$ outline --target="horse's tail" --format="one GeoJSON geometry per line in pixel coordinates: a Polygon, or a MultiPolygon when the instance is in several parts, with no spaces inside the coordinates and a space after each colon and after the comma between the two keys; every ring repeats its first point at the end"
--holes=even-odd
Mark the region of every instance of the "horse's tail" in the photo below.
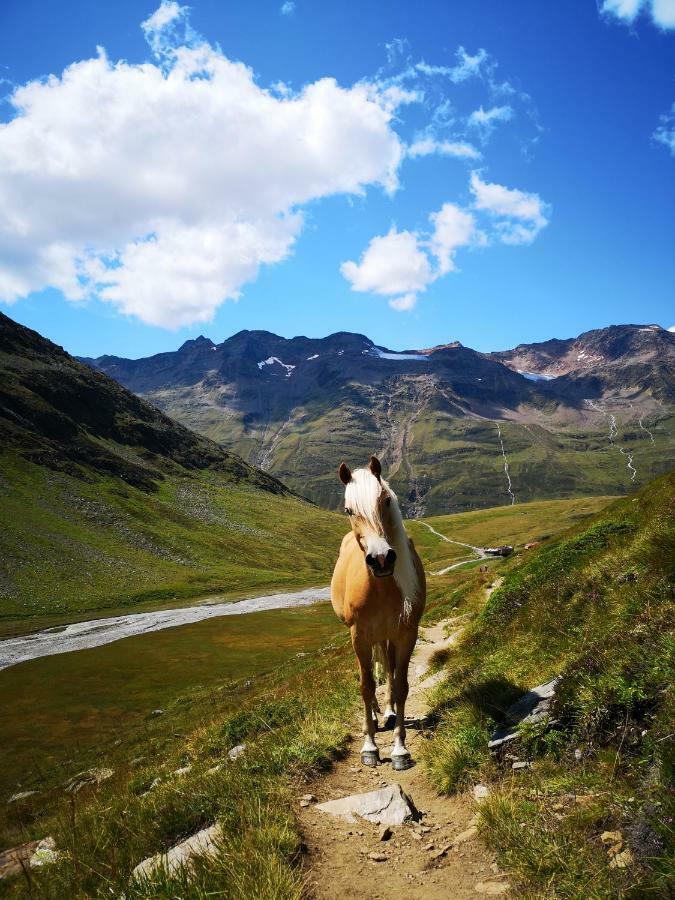
{"type": "Polygon", "coordinates": [[[384,683],[389,672],[389,666],[387,648],[387,641],[381,641],[374,644],[372,650],[372,657],[373,673],[376,684],[384,683]]]}

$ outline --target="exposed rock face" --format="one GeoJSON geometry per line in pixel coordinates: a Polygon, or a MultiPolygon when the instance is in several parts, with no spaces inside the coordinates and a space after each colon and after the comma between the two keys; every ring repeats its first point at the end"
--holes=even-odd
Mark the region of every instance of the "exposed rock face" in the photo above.
{"type": "Polygon", "coordinates": [[[518,737],[518,725],[535,723],[549,715],[551,703],[558,680],[556,678],[546,683],[538,686],[529,691],[516,701],[506,712],[506,717],[508,724],[497,728],[488,744],[489,749],[495,750],[518,737]]]}
{"type": "Polygon", "coordinates": [[[416,820],[420,817],[411,798],[406,795],[399,784],[393,784],[367,793],[353,795],[319,804],[316,809],[331,815],[337,816],[350,823],[357,823],[360,817],[375,824],[393,826],[399,825],[408,820],[416,820]]]}
{"type": "Polygon", "coordinates": [[[655,326],[625,325],[590,332],[575,339],[523,345],[514,350],[484,355],[455,342],[420,351],[393,352],[377,346],[364,335],[341,332],[319,340],[299,336],[288,340],[265,331],[242,331],[217,345],[203,337],[185,343],[179,350],[137,360],[106,356],[87,361],[192,428],[215,439],[321,505],[338,508],[341,487],[325,473],[338,459],[357,460],[377,451],[408,515],[453,511],[495,504],[505,489],[503,473],[494,462],[501,453],[495,423],[501,421],[505,454],[518,452],[525,461],[522,480],[518,476],[519,459],[510,468],[518,500],[589,493],[589,473],[598,480],[598,454],[602,453],[597,493],[619,493],[631,484],[623,459],[609,448],[604,403],[619,403],[611,409],[626,432],[619,440],[649,442],[651,476],[670,467],[666,428],[652,428],[657,418],[668,419],[674,402],[675,335],[655,326]]]}
{"type": "Polygon", "coordinates": [[[156,871],[164,867],[169,874],[174,874],[182,867],[189,867],[196,856],[212,856],[216,855],[219,843],[222,838],[222,828],[218,823],[201,831],[173,847],[165,853],[159,853],[144,860],[135,867],[132,873],[133,878],[151,878],[156,871]]]}

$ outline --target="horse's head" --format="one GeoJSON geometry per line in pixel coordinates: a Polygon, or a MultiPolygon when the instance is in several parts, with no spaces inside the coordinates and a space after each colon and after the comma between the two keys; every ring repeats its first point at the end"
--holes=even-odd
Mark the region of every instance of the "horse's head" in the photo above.
{"type": "Polygon", "coordinates": [[[368,468],[357,469],[352,473],[344,462],[339,466],[339,478],[345,486],[345,511],[349,517],[352,530],[365,558],[365,562],[372,574],[377,577],[389,576],[393,574],[397,554],[389,543],[401,518],[396,496],[387,483],[381,477],[381,463],[376,457],[371,456],[368,468]]]}

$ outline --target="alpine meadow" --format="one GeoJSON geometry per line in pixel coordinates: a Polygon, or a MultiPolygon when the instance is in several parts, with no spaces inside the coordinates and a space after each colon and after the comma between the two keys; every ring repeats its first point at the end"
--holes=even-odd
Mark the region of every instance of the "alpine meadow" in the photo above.
{"type": "Polygon", "coordinates": [[[84,0],[6,1],[0,14],[0,898],[99,900],[467,900],[484,895],[527,900],[644,900],[673,897],[675,481],[675,92],[675,0],[602,0],[506,5],[498,0],[310,4],[303,0],[88,3],[84,0]]]}

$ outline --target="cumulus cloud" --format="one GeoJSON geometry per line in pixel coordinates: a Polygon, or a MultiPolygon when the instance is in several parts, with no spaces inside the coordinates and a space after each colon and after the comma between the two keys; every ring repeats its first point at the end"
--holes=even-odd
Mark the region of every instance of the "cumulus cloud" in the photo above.
{"type": "Polygon", "coordinates": [[[548,222],[549,208],[537,195],[482,181],[478,173],[472,172],[469,188],[473,196],[472,206],[464,208],[454,203],[446,203],[428,217],[432,229],[425,234],[392,228],[387,235],[373,237],[358,263],[349,260],[341,265],[341,272],[354,291],[389,296],[389,306],[398,311],[409,311],[415,307],[418,297],[432,283],[443,276],[456,270],[455,255],[460,248],[484,247],[495,241],[513,245],[531,243],[548,222]],[[479,215],[485,220],[481,225],[479,215]]]}
{"type": "Polygon", "coordinates": [[[377,294],[389,297],[389,306],[398,311],[409,311],[415,307],[418,296],[436,279],[455,269],[454,254],[459,247],[470,245],[476,237],[475,219],[471,213],[451,203],[447,203],[428,217],[434,230],[427,236],[408,231],[398,231],[393,226],[387,235],[374,237],[362,255],[359,264],[349,260],[341,265],[341,272],[354,291],[377,294]]]}
{"type": "Polygon", "coordinates": [[[209,319],[224,299],[236,299],[245,283],[255,278],[260,266],[281,261],[290,253],[303,224],[302,205],[335,194],[360,195],[373,184],[393,193],[404,148],[391,123],[403,95],[382,94],[376,86],[363,83],[345,89],[330,78],[319,79],[298,93],[278,93],[258,86],[251,71],[187,30],[186,8],[167,0],[142,25],[157,60],[139,65],[110,61],[102,49],[96,58],[72,64],[59,76],[26,84],[13,92],[14,119],[0,126],[0,299],[9,302],[51,285],[73,301],[95,295],[147,323],[172,328],[209,319]]]}
{"type": "Polygon", "coordinates": [[[656,26],[665,30],[675,28],[675,0],[603,0],[600,9],[603,14],[617,18],[628,24],[633,23],[642,11],[647,11],[656,26]]]}
{"type": "Polygon", "coordinates": [[[548,207],[537,194],[524,192],[517,189],[511,189],[499,184],[483,182],[478,173],[471,173],[470,188],[474,196],[474,209],[486,212],[492,220],[493,226],[500,241],[507,244],[530,244],[548,223],[548,207]]]}
{"type": "Polygon", "coordinates": [[[289,16],[293,14],[297,5],[291,0],[285,0],[285,1],[280,8],[280,13],[285,16],[289,16]]]}
{"type": "Polygon", "coordinates": [[[362,255],[359,264],[349,260],[341,265],[341,273],[350,283],[353,291],[374,293],[395,298],[389,302],[396,309],[410,309],[414,306],[417,293],[426,289],[433,277],[429,258],[420,245],[418,234],[408,231],[398,231],[393,226],[387,235],[374,237],[362,255]]]}
{"type": "Polygon", "coordinates": [[[476,222],[473,214],[452,203],[445,203],[439,211],[431,214],[430,219],[434,227],[430,242],[430,248],[437,260],[439,276],[455,270],[454,255],[458,248],[470,245],[477,235],[476,222]]]}

